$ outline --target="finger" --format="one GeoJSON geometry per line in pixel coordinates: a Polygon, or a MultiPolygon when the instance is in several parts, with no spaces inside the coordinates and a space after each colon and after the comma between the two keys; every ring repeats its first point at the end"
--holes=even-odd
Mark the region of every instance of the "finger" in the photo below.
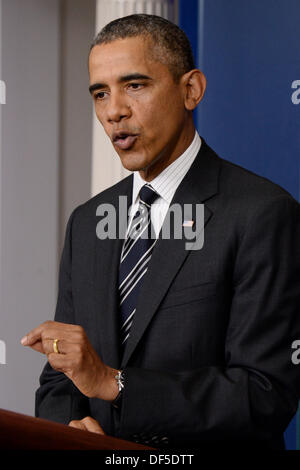
{"type": "Polygon", "coordinates": [[[48,355],[52,353],[59,354],[71,354],[77,357],[82,357],[85,352],[89,351],[88,345],[84,343],[78,343],[68,341],[70,340],[61,339],[57,339],[56,343],[57,351],[55,349],[54,343],[54,339],[45,338],[42,342],[43,344],[43,350],[44,354],[48,355]]]}
{"type": "Polygon", "coordinates": [[[66,374],[71,371],[73,364],[73,358],[66,354],[59,354],[52,352],[46,357],[48,357],[48,361],[52,368],[60,372],[66,373],[66,374]]]}
{"type": "MultiPolygon", "coordinates": [[[[51,347],[45,348],[45,340],[38,340],[33,344],[29,345],[30,348],[36,351],[47,355],[51,352],[54,352],[53,345],[53,340],[51,340],[52,345],[52,349],[51,347]]],[[[49,341],[50,343],[50,340],[49,341]]]]}
{"type": "Polygon", "coordinates": [[[47,321],[32,330],[26,335],[21,339],[21,343],[25,346],[32,346],[38,341],[45,339],[64,339],[69,340],[73,342],[78,342],[82,339],[85,334],[83,328],[78,325],[73,325],[61,323],[59,322],[47,321]]]}
{"type": "Polygon", "coordinates": [[[42,335],[56,324],[55,326],[57,326],[58,322],[48,321],[46,321],[30,331],[27,335],[24,336],[21,340],[22,345],[27,346],[29,346],[33,344],[42,339],[42,335]]]}
{"type": "MultiPolygon", "coordinates": [[[[48,355],[52,353],[61,354],[66,354],[73,351],[73,348],[77,349],[76,348],[76,344],[70,343],[67,341],[63,339],[58,339],[56,343],[58,353],[56,352],[54,344],[54,339],[50,338],[52,339],[45,338],[42,342],[43,346],[43,350],[44,354],[48,355]]],[[[33,346],[30,347],[34,347],[34,344],[33,346]]]]}
{"type": "Polygon", "coordinates": [[[33,348],[32,349],[36,351],[44,354],[44,350],[42,341],[38,341],[29,347],[33,348]]]}
{"type": "Polygon", "coordinates": [[[96,420],[90,417],[87,417],[82,420],[82,421],[88,431],[103,435],[105,435],[105,433],[102,428],[96,420]]]}
{"type": "MultiPolygon", "coordinates": [[[[54,348],[54,339],[44,338],[42,334],[41,339],[32,344],[28,345],[28,346],[34,350],[47,355],[53,352],[56,352],[54,348]]],[[[58,352],[61,354],[65,354],[69,351],[68,344],[65,340],[60,340],[56,341],[58,352]]]]}
{"type": "Polygon", "coordinates": [[[21,340],[21,344],[25,346],[33,344],[41,340],[41,335],[43,330],[43,326],[45,324],[40,325],[25,335],[21,340]]]}
{"type": "Polygon", "coordinates": [[[86,430],[85,425],[81,422],[83,421],[74,420],[70,422],[69,425],[71,427],[83,430],[86,430]]]}

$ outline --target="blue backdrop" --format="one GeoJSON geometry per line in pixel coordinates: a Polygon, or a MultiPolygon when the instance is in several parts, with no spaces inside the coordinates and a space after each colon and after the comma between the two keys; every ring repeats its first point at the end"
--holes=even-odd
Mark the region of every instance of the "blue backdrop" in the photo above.
{"type": "MultiPolygon", "coordinates": [[[[300,199],[300,94],[295,87],[300,85],[300,65],[300,0],[255,0],[180,0],[180,26],[184,29],[191,40],[198,66],[206,75],[208,84],[206,95],[195,117],[199,132],[219,155],[275,182],[290,192],[295,198],[300,199]]],[[[289,450],[299,448],[297,440],[297,418],[295,417],[285,434],[286,445],[289,450]]]]}

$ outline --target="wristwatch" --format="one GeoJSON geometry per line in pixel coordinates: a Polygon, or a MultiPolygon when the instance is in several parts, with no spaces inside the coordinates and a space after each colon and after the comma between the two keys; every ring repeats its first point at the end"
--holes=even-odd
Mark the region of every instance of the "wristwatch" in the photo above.
{"type": "Polygon", "coordinates": [[[118,371],[117,375],[115,377],[118,387],[118,390],[119,392],[117,396],[112,402],[112,406],[117,409],[120,408],[123,391],[125,382],[125,376],[124,371],[118,371]]]}

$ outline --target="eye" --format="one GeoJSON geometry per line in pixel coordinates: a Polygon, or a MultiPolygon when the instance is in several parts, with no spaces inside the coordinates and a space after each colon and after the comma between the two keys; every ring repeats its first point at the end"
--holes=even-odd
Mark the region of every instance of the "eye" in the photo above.
{"type": "Polygon", "coordinates": [[[135,90],[140,89],[143,85],[139,83],[131,83],[127,86],[130,88],[135,90]]]}
{"type": "Polygon", "coordinates": [[[104,97],[105,99],[106,93],[107,92],[101,91],[98,92],[94,94],[94,99],[97,100],[102,100],[104,97]]]}

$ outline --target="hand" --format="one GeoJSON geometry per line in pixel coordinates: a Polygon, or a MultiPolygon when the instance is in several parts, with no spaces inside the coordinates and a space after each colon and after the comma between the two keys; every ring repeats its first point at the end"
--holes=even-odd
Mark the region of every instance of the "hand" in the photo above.
{"type": "Polygon", "coordinates": [[[96,420],[88,416],[81,420],[74,420],[69,423],[69,426],[72,427],[79,429],[88,431],[96,433],[103,435],[105,435],[105,433],[99,424],[96,420]]]}
{"type": "Polygon", "coordinates": [[[64,373],[84,395],[109,401],[113,401],[118,394],[118,388],[116,380],[114,378],[118,371],[107,366],[103,363],[89,341],[84,329],[80,326],[51,321],[47,321],[28,333],[20,342],[25,346],[29,346],[33,349],[47,355],[50,365],[56,370],[64,373]],[[54,339],[58,339],[57,347],[58,345],[59,354],[55,353],[53,347],[54,339]]]}

